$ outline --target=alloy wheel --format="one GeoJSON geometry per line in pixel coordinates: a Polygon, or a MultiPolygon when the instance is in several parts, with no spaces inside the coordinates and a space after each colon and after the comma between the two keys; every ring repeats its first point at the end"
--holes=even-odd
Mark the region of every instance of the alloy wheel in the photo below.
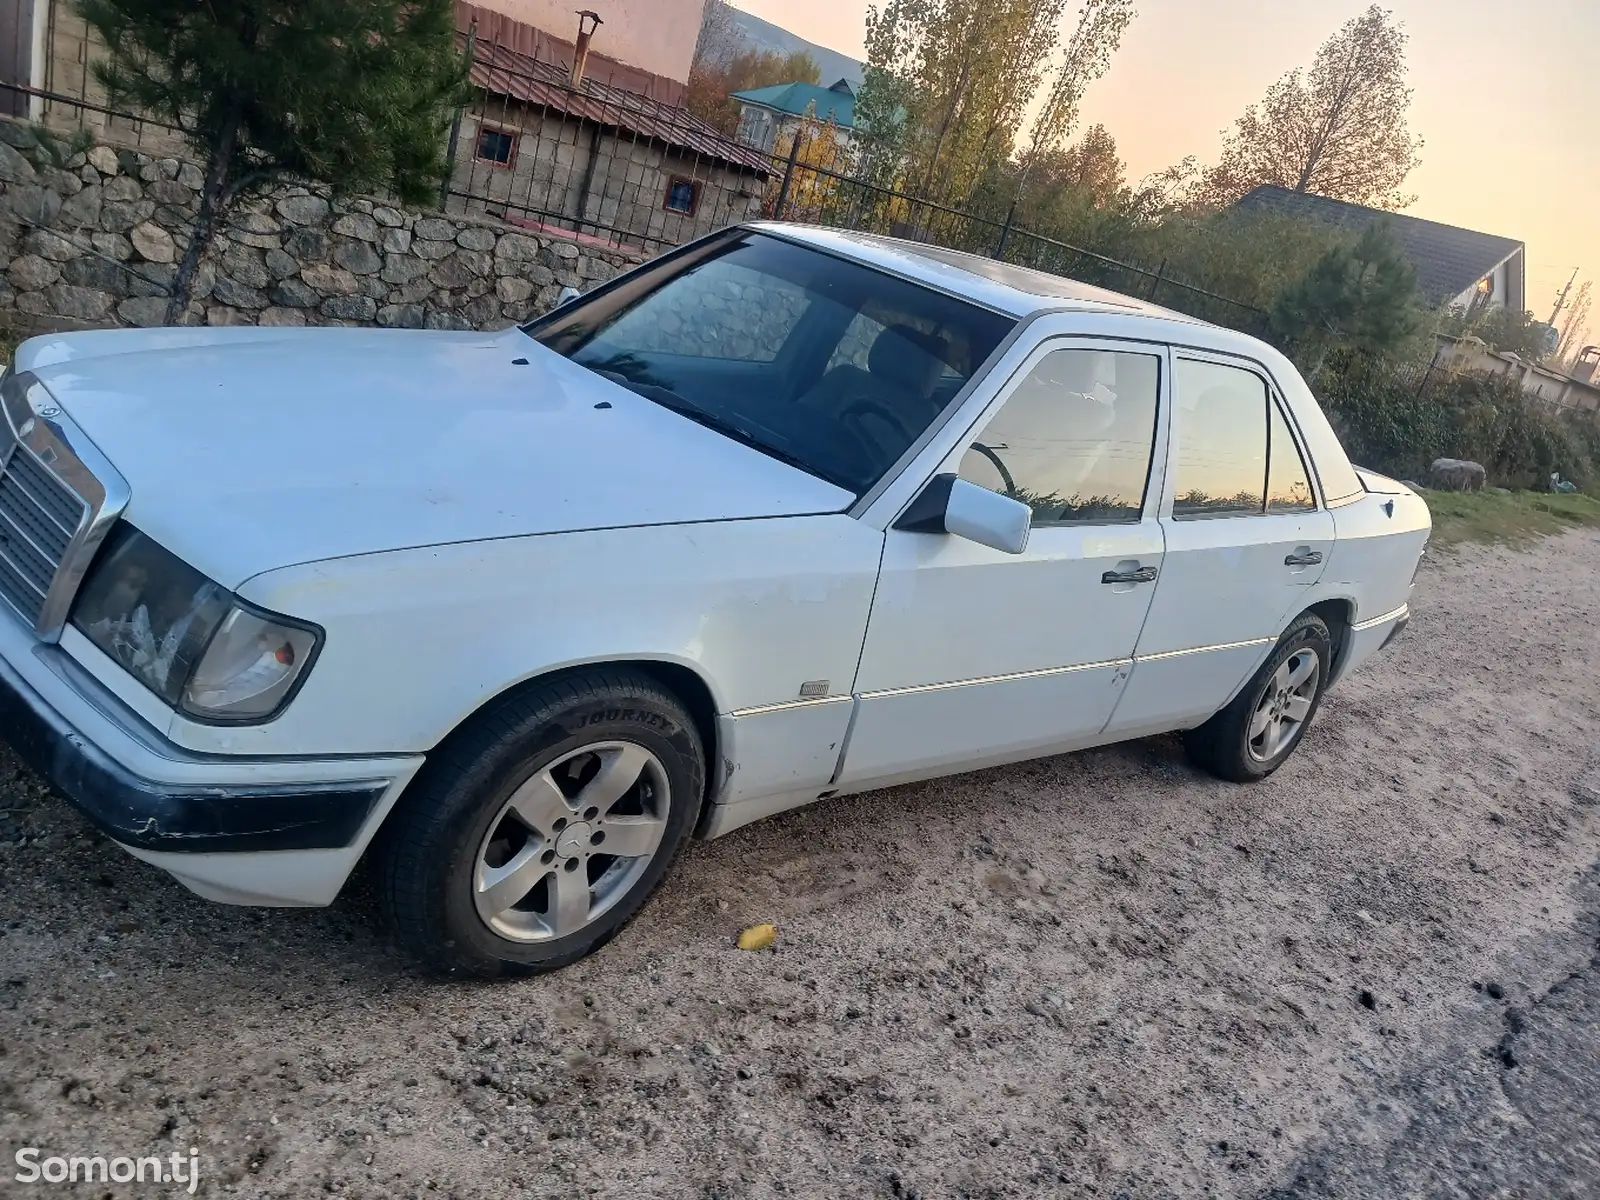
{"type": "Polygon", "coordinates": [[[1246,734],[1248,750],[1253,759],[1264,762],[1274,759],[1290,745],[1303,727],[1316,696],[1320,678],[1320,661],[1315,649],[1304,647],[1290,655],[1271,676],[1257,704],[1246,734]]]}
{"type": "Polygon", "coordinates": [[[472,876],[473,901],[480,919],[499,936],[518,942],[542,942],[570,936],[595,921],[619,902],[647,870],[664,838],[671,801],[667,772],[653,753],[632,741],[602,741],[578,748],[537,771],[516,788],[491,824],[479,848],[472,876]]]}

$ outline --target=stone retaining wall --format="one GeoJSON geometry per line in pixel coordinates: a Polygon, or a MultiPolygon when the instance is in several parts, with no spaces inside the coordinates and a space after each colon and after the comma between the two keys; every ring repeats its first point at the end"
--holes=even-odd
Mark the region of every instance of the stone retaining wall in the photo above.
{"type": "MultiPolygon", "coordinates": [[[[550,308],[565,285],[586,289],[640,260],[575,238],[526,230],[493,218],[429,215],[362,198],[336,199],[312,189],[289,186],[244,203],[231,213],[199,271],[188,324],[363,325],[457,329],[505,327],[550,308]]],[[[19,334],[50,329],[161,324],[169,287],[197,212],[201,172],[193,163],[98,145],[58,164],[26,126],[0,120],[0,327],[19,334]]]]}

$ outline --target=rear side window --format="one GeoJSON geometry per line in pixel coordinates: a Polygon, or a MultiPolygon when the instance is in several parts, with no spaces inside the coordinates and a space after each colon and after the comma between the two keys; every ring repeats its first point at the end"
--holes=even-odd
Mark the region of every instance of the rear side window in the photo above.
{"type": "Polygon", "coordinates": [[[1277,404],[1270,404],[1270,433],[1267,508],[1268,512],[1282,512],[1314,510],[1316,506],[1309,473],[1284,416],[1277,404]]]}
{"type": "Polygon", "coordinates": [[[1183,518],[1252,514],[1264,511],[1267,468],[1269,397],[1264,379],[1250,371],[1227,365],[1180,359],[1176,365],[1174,427],[1177,449],[1173,516],[1183,518]]]}
{"type": "Polygon", "coordinates": [[[1036,524],[1135,522],[1140,519],[1150,471],[1159,391],[1160,359],[1153,355],[1096,349],[1075,349],[1050,352],[1020,382],[964,455],[959,472],[963,479],[1030,504],[1036,524]]]}

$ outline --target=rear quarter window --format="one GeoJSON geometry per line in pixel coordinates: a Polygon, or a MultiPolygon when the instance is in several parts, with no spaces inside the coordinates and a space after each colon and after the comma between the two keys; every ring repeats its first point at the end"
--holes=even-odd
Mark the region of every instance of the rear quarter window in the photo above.
{"type": "Polygon", "coordinates": [[[1325,503],[1332,504],[1363,494],[1365,490],[1329,421],[1309,388],[1291,365],[1284,364],[1274,369],[1274,379],[1298,430],[1309,459],[1309,464],[1321,487],[1325,503]]]}

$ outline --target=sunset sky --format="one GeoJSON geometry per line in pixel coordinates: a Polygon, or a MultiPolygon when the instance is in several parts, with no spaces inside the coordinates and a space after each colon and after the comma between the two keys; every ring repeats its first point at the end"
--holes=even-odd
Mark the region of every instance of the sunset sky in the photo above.
{"type": "MultiPolygon", "coordinates": [[[[1408,213],[1523,241],[1528,245],[1529,309],[1545,320],[1574,267],[1600,281],[1600,0],[1388,0],[1410,36],[1411,128],[1426,140],[1421,164],[1406,185],[1418,198],[1408,213]]],[[[1138,14],[1107,74],[1087,95],[1083,124],[1102,123],[1114,134],[1131,181],[1192,154],[1214,162],[1226,127],[1279,76],[1296,65],[1309,65],[1319,45],[1348,18],[1364,10],[1368,0],[1137,0],[1138,14]]],[[[821,44],[861,58],[866,0],[735,0],[737,6],[821,44]]],[[[1600,332],[1600,310],[1589,325],[1600,332]]]]}

